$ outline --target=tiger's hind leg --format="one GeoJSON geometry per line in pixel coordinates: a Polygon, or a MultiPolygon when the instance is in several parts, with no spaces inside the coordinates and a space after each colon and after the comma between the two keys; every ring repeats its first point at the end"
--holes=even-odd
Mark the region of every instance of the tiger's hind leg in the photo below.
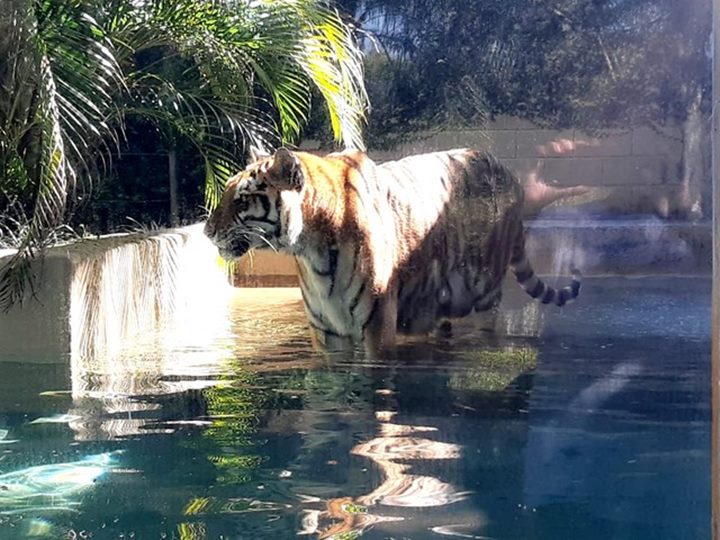
{"type": "Polygon", "coordinates": [[[397,291],[393,288],[384,295],[375,299],[373,311],[363,330],[363,338],[366,355],[371,359],[377,359],[385,356],[394,354],[396,343],[397,334],[398,302],[397,291]]]}

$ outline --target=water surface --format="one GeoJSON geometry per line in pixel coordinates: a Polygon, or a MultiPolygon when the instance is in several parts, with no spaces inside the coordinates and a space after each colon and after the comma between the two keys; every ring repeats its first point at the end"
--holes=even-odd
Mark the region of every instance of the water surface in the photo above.
{"type": "Polygon", "coordinates": [[[676,278],[672,279],[586,279],[580,302],[562,309],[531,305],[511,286],[499,335],[491,336],[473,319],[456,326],[452,339],[417,339],[400,346],[397,359],[369,362],[343,355],[317,356],[310,347],[298,291],[291,289],[236,291],[228,317],[199,317],[164,335],[137,337],[118,358],[62,359],[50,364],[15,358],[0,362],[0,538],[204,538],[533,539],[704,539],[710,536],[710,280],[676,278]]]}

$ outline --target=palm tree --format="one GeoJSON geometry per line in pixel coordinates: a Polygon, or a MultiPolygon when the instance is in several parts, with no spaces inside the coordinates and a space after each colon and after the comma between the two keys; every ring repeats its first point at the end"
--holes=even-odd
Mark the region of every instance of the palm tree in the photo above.
{"type": "Polygon", "coordinates": [[[28,261],[49,242],[57,240],[72,204],[104,173],[111,156],[121,148],[123,121],[132,114],[151,121],[167,133],[190,140],[206,163],[206,204],[213,207],[229,174],[241,165],[248,145],[268,147],[297,140],[308,115],[313,91],[322,95],[336,140],[347,147],[363,148],[361,128],[367,101],[363,83],[362,55],[355,43],[353,29],[327,2],[320,0],[2,0],[0,7],[0,216],[0,242],[19,248],[13,259],[0,270],[0,305],[6,308],[24,297],[23,285],[30,282],[28,261]]]}

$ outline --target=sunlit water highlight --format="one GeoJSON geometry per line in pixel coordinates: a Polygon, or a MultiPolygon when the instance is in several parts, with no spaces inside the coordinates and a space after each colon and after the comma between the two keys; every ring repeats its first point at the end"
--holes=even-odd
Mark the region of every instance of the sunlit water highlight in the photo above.
{"type": "Polygon", "coordinates": [[[80,495],[93,485],[107,472],[115,466],[118,452],[85,456],[77,461],[53,464],[33,466],[0,475],[0,514],[7,515],[23,513],[30,514],[41,512],[55,512],[72,511],[81,504],[80,495]]]}
{"type": "Polygon", "coordinates": [[[345,356],[320,357],[311,350],[298,290],[233,290],[210,317],[189,314],[175,328],[130,339],[112,355],[83,357],[53,366],[5,362],[0,368],[0,462],[0,493],[0,538],[64,538],[82,533],[97,538],[318,538],[474,538],[695,539],[709,535],[709,281],[588,279],[580,302],[567,308],[541,311],[510,287],[494,338],[471,320],[458,325],[451,339],[413,339],[400,346],[397,358],[371,362],[345,356]]]}

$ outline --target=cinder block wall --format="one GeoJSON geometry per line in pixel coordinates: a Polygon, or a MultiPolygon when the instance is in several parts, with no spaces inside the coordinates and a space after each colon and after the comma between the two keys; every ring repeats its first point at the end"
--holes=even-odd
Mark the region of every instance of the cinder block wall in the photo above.
{"type": "Polygon", "coordinates": [[[370,156],[377,161],[385,161],[417,153],[463,147],[484,148],[491,152],[522,177],[539,166],[539,172],[547,181],[560,185],[586,185],[599,187],[660,185],[678,181],[683,148],[681,131],[679,127],[655,131],[648,128],[637,128],[625,131],[604,131],[600,137],[594,137],[575,129],[561,131],[542,129],[527,121],[510,117],[501,117],[481,130],[458,130],[429,133],[390,151],[369,151],[370,156]],[[568,152],[554,151],[552,143],[562,140],[577,142],[578,149],[568,152]]]}

